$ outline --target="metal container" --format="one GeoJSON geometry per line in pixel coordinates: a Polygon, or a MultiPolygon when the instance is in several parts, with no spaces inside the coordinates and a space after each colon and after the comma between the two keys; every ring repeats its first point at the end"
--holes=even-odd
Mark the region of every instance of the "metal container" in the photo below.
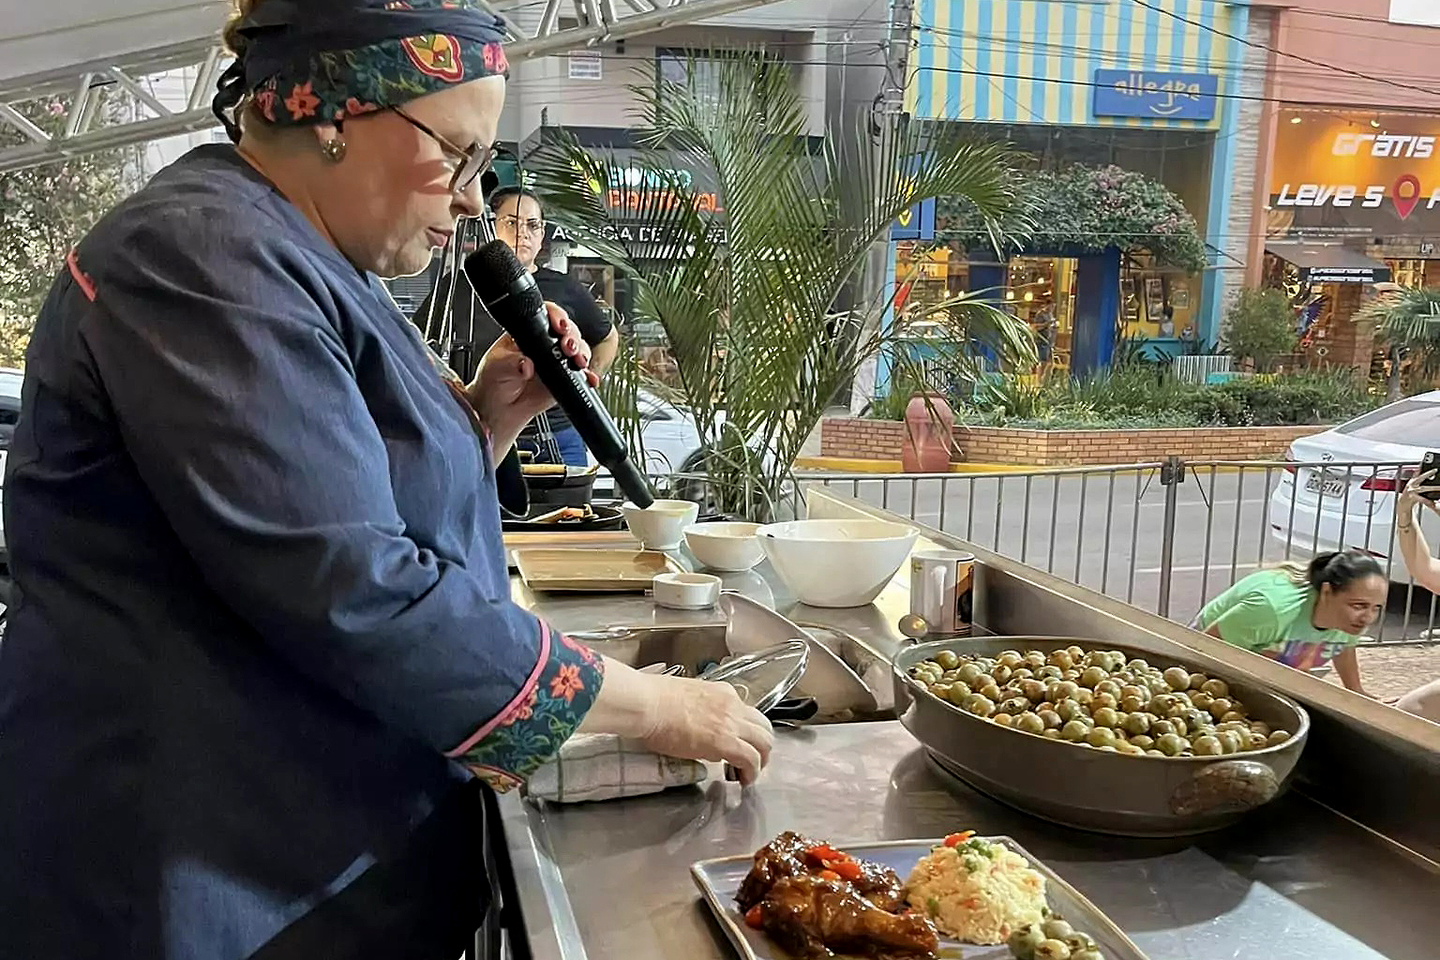
{"type": "Polygon", "coordinates": [[[937,550],[915,553],[910,559],[910,613],[923,619],[928,631],[938,637],[968,636],[972,630],[974,571],[976,560],[973,554],[961,551],[937,550]]]}
{"type": "Polygon", "coordinates": [[[1309,716],[1298,704],[1250,681],[1218,673],[1173,656],[1162,658],[1141,649],[1083,639],[1027,637],[990,637],[982,639],[952,639],[920,644],[898,652],[893,663],[897,713],[902,723],[921,743],[939,768],[991,797],[1046,820],[1101,833],[1145,837],[1182,837],[1222,828],[1277,797],[1290,780],[1310,730],[1309,716]],[[1108,753],[1009,729],[966,712],[932,694],[908,675],[909,668],[948,649],[962,656],[994,656],[1006,650],[1047,652],[1071,646],[1120,651],[1130,658],[1145,658],[1161,669],[1179,665],[1224,680],[1248,709],[1250,717],[1293,733],[1287,742],[1257,751],[1214,757],[1157,758],[1108,753]]]}

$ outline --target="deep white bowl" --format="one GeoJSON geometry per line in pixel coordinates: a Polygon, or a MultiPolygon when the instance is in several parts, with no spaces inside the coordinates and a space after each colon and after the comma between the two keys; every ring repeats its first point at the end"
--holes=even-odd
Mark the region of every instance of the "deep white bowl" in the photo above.
{"type": "Polygon", "coordinates": [[[736,522],[717,522],[692,525],[685,530],[685,541],[696,559],[707,568],[723,572],[747,572],[764,560],[764,552],[756,537],[760,524],[736,522]]]}
{"type": "Polygon", "coordinates": [[[919,533],[908,525],[876,520],[802,520],[762,526],[757,534],[763,550],[781,579],[803,604],[826,608],[862,607],[874,601],[901,568],[911,551],[919,533]]]}

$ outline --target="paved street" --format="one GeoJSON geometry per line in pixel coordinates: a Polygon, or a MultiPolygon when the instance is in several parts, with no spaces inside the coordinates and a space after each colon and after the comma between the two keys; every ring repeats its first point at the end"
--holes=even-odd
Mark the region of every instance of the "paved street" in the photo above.
{"type": "MultiPolygon", "coordinates": [[[[1158,610],[1166,494],[1157,473],[1132,471],[1078,476],[983,476],[918,481],[903,477],[832,480],[836,490],[951,533],[1152,611],[1158,610]]],[[[1181,486],[1177,501],[1170,617],[1188,623],[1204,603],[1242,576],[1286,558],[1286,543],[1271,536],[1267,505],[1282,475],[1262,471],[1190,475],[1181,486]]],[[[1373,631],[1381,641],[1417,640],[1440,624],[1440,608],[1428,592],[1395,586],[1385,621],[1373,631]]],[[[1387,555],[1391,548],[1374,537],[1372,548],[1387,555]]],[[[1427,529],[1432,544],[1440,541],[1440,532],[1427,529]]],[[[1364,544],[1364,531],[1355,538],[1364,544]]]]}

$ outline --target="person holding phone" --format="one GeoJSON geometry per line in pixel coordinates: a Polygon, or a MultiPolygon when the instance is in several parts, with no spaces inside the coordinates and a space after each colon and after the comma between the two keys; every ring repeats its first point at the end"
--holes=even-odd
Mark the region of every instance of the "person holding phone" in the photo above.
{"type": "MultiPolygon", "coordinates": [[[[1404,561],[1413,583],[1435,593],[1440,593],[1440,560],[1434,556],[1420,529],[1418,512],[1423,508],[1439,513],[1440,485],[1434,484],[1437,474],[1435,453],[1425,458],[1420,472],[1410,480],[1397,502],[1396,537],[1404,561]]],[[[1440,678],[1401,696],[1396,707],[1440,724],[1440,678]]]]}
{"type": "Polygon", "coordinates": [[[1307,565],[1290,564],[1259,571],[1244,578],[1206,605],[1195,624],[1196,628],[1223,641],[1304,671],[1333,662],[1345,688],[1369,697],[1362,685],[1355,645],[1382,610],[1388,591],[1387,581],[1377,560],[1360,550],[1319,554],[1307,565]]]}

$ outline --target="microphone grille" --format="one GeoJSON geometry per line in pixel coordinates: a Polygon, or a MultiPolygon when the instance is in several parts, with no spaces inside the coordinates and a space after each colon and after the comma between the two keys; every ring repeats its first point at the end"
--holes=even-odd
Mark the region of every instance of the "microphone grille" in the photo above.
{"type": "Polygon", "coordinates": [[[504,296],[515,281],[527,276],[528,272],[507,244],[500,240],[494,240],[482,246],[466,258],[464,269],[467,278],[481,301],[488,304],[504,296]]]}

